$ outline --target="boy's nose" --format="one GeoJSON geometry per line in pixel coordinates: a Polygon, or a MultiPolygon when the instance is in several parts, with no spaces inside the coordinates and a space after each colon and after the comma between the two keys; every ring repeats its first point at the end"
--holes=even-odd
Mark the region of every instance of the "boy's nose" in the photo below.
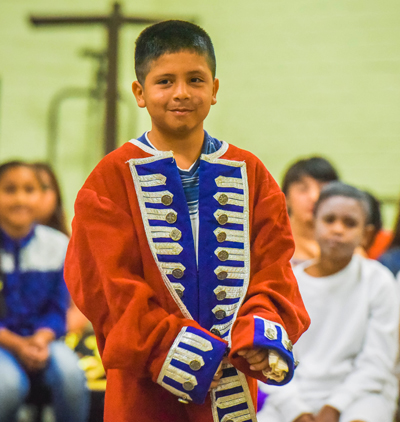
{"type": "Polygon", "coordinates": [[[190,95],[189,92],[187,84],[184,82],[180,82],[182,83],[177,83],[175,87],[174,98],[178,99],[180,100],[189,98],[190,95]]]}

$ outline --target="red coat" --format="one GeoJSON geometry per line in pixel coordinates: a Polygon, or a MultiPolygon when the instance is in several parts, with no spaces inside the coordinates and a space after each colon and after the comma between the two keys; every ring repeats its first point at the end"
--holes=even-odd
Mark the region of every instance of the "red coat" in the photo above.
{"type": "MultiPolygon", "coordinates": [[[[202,161],[216,165],[200,175],[200,180],[210,177],[204,185],[212,186],[211,171],[225,171],[226,164],[231,172],[240,166],[248,212],[244,212],[248,227],[248,262],[244,264],[249,270],[248,285],[244,284],[242,297],[231,321],[233,325],[226,338],[210,333],[213,315],[204,303],[199,306],[200,312],[193,320],[189,311],[200,301],[201,291],[208,292],[210,281],[199,279],[199,297],[189,296],[186,305],[172,289],[168,279],[160,270],[160,262],[154,252],[155,243],[151,238],[146,205],[143,201],[141,184],[146,185],[137,173],[147,166],[159,166],[154,171],[162,171],[164,163],[174,162],[167,155],[162,159],[152,157],[152,152],[132,143],[127,143],[101,160],[84,184],[76,200],[72,235],[65,264],[65,278],[73,300],[93,324],[107,377],[107,385],[104,421],[109,422],[147,421],[200,422],[218,421],[223,417],[212,406],[209,393],[204,404],[183,404],[160,384],[165,373],[167,357],[176,346],[175,339],[186,327],[211,341],[219,359],[227,344],[231,346],[229,357],[231,363],[246,375],[252,400],[256,403],[257,387],[255,377],[265,382],[266,378],[259,372],[250,371],[247,362],[237,355],[237,350],[279,343],[279,347],[272,346],[289,355],[292,351],[286,336],[294,343],[307,328],[309,321],[289,262],[294,250],[284,196],[264,165],[251,153],[226,144],[217,155],[202,161]],[[254,316],[276,323],[275,338],[267,337],[262,324],[259,333],[254,316]]],[[[255,420],[253,404],[247,399],[250,410],[249,420],[255,420]]],[[[200,229],[200,247],[204,230],[200,229]]],[[[198,375],[199,389],[203,379],[198,375]]],[[[183,235],[191,229],[183,227],[183,235]]],[[[210,262],[216,257],[209,254],[210,262]]],[[[202,199],[200,188],[199,208],[202,199]]],[[[182,201],[175,206],[182,207],[182,201]]],[[[187,397],[178,392],[179,397],[187,397]]]]}

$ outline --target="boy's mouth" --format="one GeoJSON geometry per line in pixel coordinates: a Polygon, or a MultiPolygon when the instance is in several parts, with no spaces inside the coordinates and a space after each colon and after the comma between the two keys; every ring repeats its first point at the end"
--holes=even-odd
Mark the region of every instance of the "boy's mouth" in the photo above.
{"type": "Polygon", "coordinates": [[[169,110],[175,114],[180,115],[184,115],[188,114],[193,111],[192,109],[184,108],[177,108],[169,110]]]}

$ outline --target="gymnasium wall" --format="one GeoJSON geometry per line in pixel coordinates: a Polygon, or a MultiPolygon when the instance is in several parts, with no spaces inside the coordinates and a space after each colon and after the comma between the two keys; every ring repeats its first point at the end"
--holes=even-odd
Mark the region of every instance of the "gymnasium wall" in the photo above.
{"type": "MultiPolygon", "coordinates": [[[[122,6],[125,14],[166,18],[193,19],[210,33],[215,45],[217,57],[217,73],[221,85],[217,104],[212,109],[205,126],[212,135],[251,151],[260,157],[279,182],[288,163],[300,157],[316,154],[329,158],[338,168],[344,180],[370,191],[385,200],[396,200],[400,193],[400,3],[393,0],[337,0],[333,2],[317,0],[278,1],[266,0],[205,0],[198,2],[186,0],[125,1],[122,6]]],[[[48,0],[3,0],[0,5],[0,161],[19,157],[30,160],[46,160],[48,153],[47,142],[49,135],[50,104],[56,113],[57,151],[53,164],[61,180],[69,217],[73,216],[73,202],[78,189],[102,154],[102,120],[104,104],[85,95],[88,89],[95,90],[99,60],[82,55],[84,49],[98,53],[105,49],[106,31],[100,27],[34,28],[28,21],[28,15],[104,14],[111,12],[112,4],[104,0],[60,0],[56,2],[48,0]]],[[[146,111],[137,109],[129,88],[134,77],[133,56],[135,39],[143,26],[126,26],[121,33],[119,144],[139,135],[150,126],[146,111]]],[[[384,206],[386,226],[392,225],[395,206],[389,204],[384,206]]]]}

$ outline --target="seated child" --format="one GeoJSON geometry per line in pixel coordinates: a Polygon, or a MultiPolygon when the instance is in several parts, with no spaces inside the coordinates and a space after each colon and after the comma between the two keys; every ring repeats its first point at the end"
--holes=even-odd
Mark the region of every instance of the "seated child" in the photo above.
{"type": "Polygon", "coordinates": [[[66,280],[74,301],[93,324],[107,376],[104,421],[109,422],[154,421],[189,422],[256,421],[257,379],[277,384],[289,383],[294,371],[292,347],[309,323],[290,264],[293,247],[284,196],[262,163],[252,154],[211,137],[204,131],[203,122],[216,99],[219,83],[215,76],[215,57],[211,40],[204,30],[189,22],[167,21],[146,28],[136,41],[135,64],[137,78],[132,87],[139,107],[146,107],[151,119],[151,130],[106,156],[92,172],[77,197],[71,239],[66,262],[66,280]]]}
{"type": "Polygon", "coordinates": [[[397,382],[393,372],[398,349],[399,304],[395,281],[389,271],[378,262],[364,258],[353,252],[364,240],[366,224],[369,218],[368,200],[365,193],[353,187],[336,181],[324,187],[315,208],[315,235],[321,250],[320,258],[298,265],[294,270],[304,302],[312,320],[311,327],[296,345],[295,355],[300,362],[293,380],[289,385],[279,388],[270,387],[266,404],[258,416],[260,422],[392,422],[396,406],[397,382]]]}
{"type": "Polygon", "coordinates": [[[291,263],[294,266],[308,259],[316,258],[319,254],[319,247],[314,236],[314,220],[313,213],[315,204],[319,196],[321,188],[327,183],[333,181],[338,180],[338,175],[335,169],[326,159],[319,157],[312,157],[300,160],[291,165],[286,172],[282,184],[282,190],[285,195],[288,209],[291,226],[295,244],[295,250],[291,263]]]}
{"type": "Polygon", "coordinates": [[[399,279],[400,275],[400,208],[399,206],[398,215],[396,221],[395,227],[394,227],[392,239],[388,248],[386,252],[381,255],[378,259],[385,266],[399,279]]]}
{"type": "Polygon", "coordinates": [[[38,204],[42,199],[42,190],[34,168],[22,162],[15,161],[6,163],[0,166],[0,422],[11,422],[15,420],[17,411],[28,395],[29,391],[42,385],[50,389],[57,422],[85,422],[88,409],[88,399],[83,372],[77,366],[77,357],[63,342],[58,340],[65,332],[66,311],[70,300],[63,278],[63,267],[68,238],[63,234],[51,228],[34,224],[36,216],[38,204]]]}

